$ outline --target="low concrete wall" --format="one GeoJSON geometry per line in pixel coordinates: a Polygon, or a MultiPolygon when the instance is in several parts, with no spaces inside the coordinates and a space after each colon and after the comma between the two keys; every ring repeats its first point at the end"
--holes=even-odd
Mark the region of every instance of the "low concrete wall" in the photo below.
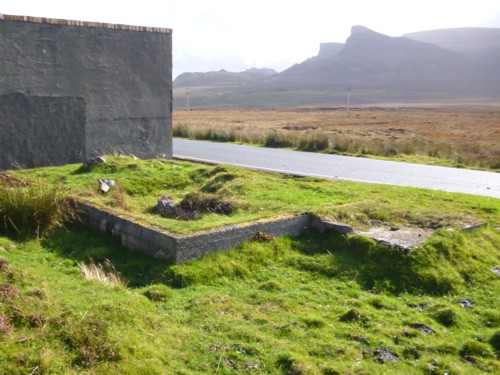
{"type": "Polygon", "coordinates": [[[257,232],[265,232],[276,237],[288,235],[295,236],[299,234],[309,225],[310,219],[309,215],[300,215],[302,216],[251,223],[244,225],[230,226],[206,232],[181,237],[177,237],[177,262],[183,262],[187,260],[199,258],[202,255],[218,251],[234,248],[243,242],[252,240],[255,236],[257,232]]]}
{"type": "Polygon", "coordinates": [[[85,222],[93,228],[107,233],[118,239],[125,246],[171,263],[179,263],[189,260],[198,258],[202,255],[233,248],[245,241],[251,241],[259,230],[268,233],[273,236],[298,235],[310,224],[311,219],[310,215],[304,215],[279,219],[260,221],[242,225],[235,225],[190,235],[179,235],[173,234],[162,228],[117,212],[88,201],[86,202],[76,202],[77,209],[85,222]]]}
{"type": "MultiPolygon", "coordinates": [[[[383,245],[399,248],[408,252],[421,245],[434,231],[416,228],[403,228],[396,230],[384,228],[374,228],[367,232],[359,232],[349,225],[326,221],[313,215],[307,214],[293,217],[265,220],[239,225],[229,226],[213,230],[186,235],[179,235],[173,234],[162,228],[132,217],[87,201],[88,202],[75,202],[81,217],[93,228],[106,232],[117,239],[125,246],[171,263],[179,263],[198,258],[206,254],[231,249],[246,241],[251,241],[258,232],[265,232],[275,237],[290,235],[295,237],[308,227],[321,233],[356,234],[366,236],[383,245]]],[[[487,224],[483,224],[462,228],[466,231],[475,229],[487,224]]]]}

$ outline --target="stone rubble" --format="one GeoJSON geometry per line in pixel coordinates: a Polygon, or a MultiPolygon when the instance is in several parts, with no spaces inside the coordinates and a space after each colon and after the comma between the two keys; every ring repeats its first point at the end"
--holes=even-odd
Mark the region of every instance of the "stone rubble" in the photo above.
{"type": "Polygon", "coordinates": [[[115,180],[109,179],[101,179],[101,178],[97,181],[99,181],[100,187],[101,192],[105,194],[116,184],[115,180]]]}

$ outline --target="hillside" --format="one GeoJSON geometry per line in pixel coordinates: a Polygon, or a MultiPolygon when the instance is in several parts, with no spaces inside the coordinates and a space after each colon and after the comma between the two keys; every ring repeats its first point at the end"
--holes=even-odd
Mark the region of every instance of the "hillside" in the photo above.
{"type": "Polygon", "coordinates": [[[487,51],[500,50],[500,29],[492,28],[476,28],[471,27],[467,28],[459,28],[451,29],[431,30],[405,34],[404,37],[422,42],[431,43],[450,50],[466,54],[474,55],[478,53],[482,53],[487,51]]]}
{"type": "Polygon", "coordinates": [[[307,87],[312,85],[316,88],[326,88],[340,86],[355,88],[378,87],[395,87],[403,90],[412,86],[436,86],[436,81],[455,80],[461,80],[461,72],[467,69],[470,62],[468,57],[442,48],[432,44],[420,42],[401,37],[396,38],[387,36],[370,30],[361,26],[354,26],[350,36],[343,47],[336,55],[326,59],[318,56],[296,65],[279,74],[275,79],[282,82],[286,80],[307,87]]]}
{"type": "MultiPolygon", "coordinates": [[[[191,75],[189,82],[183,74],[174,81],[174,88],[197,87],[192,93],[193,106],[238,106],[249,107],[313,105],[334,105],[345,104],[345,94],[350,88],[355,104],[365,104],[387,102],[413,103],[424,102],[498,102],[500,98],[500,49],[495,38],[500,29],[474,29],[446,30],[408,34],[402,37],[390,37],[360,26],[353,26],[346,43],[321,43],[319,54],[276,74],[272,74],[262,77],[258,80],[249,78],[247,73],[232,73],[232,81],[227,80],[228,74],[223,75],[212,72],[197,76],[191,75]],[[209,81],[207,77],[219,77],[209,81]]],[[[174,104],[179,107],[184,103],[185,90],[174,90],[174,104]]]]}
{"type": "Polygon", "coordinates": [[[487,76],[498,76],[500,61],[500,29],[490,28],[458,28],[454,29],[435,30],[406,34],[405,37],[419,41],[428,43],[432,43],[441,47],[467,55],[475,60],[487,76]]]}
{"type": "Polygon", "coordinates": [[[174,87],[206,86],[229,85],[245,85],[276,74],[276,70],[264,68],[261,69],[254,68],[239,72],[230,72],[223,69],[218,71],[185,73],[179,75],[174,81],[174,87]]]}

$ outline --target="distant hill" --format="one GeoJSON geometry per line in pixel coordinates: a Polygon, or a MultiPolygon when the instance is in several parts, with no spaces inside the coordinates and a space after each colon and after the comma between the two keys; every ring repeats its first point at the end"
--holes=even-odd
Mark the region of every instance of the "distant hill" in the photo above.
{"type": "Polygon", "coordinates": [[[317,56],[319,58],[332,58],[336,56],[341,51],[345,44],[341,43],[321,43],[320,46],[320,50],[317,56]]]}
{"type": "Polygon", "coordinates": [[[467,28],[460,28],[433,30],[410,33],[403,35],[404,37],[423,42],[431,43],[450,50],[466,54],[473,55],[487,51],[496,50],[500,50],[500,29],[494,28],[477,28],[469,27],[467,28]]]}
{"type": "Polygon", "coordinates": [[[436,30],[417,32],[403,35],[408,38],[437,45],[447,49],[468,55],[483,62],[488,64],[492,74],[498,73],[498,65],[500,65],[500,29],[496,28],[461,28],[436,30]]]}
{"type": "Polygon", "coordinates": [[[469,57],[440,47],[432,44],[420,42],[402,37],[390,37],[373,31],[361,26],[354,26],[345,44],[335,55],[329,58],[323,58],[319,55],[294,66],[274,77],[277,82],[289,81],[291,85],[319,88],[336,87],[362,88],[373,87],[399,87],[403,89],[417,85],[421,87],[430,85],[435,86],[437,80],[460,79],[459,73],[465,70],[471,62],[469,57]]]}
{"type": "Polygon", "coordinates": [[[223,69],[216,71],[202,73],[200,72],[180,74],[174,81],[174,87],[201,86],[238,85],[252,83],[260,79],[268,77],[277,73],[276,70],[264,68],[260,69],[256,68],[252,68],[241,72],[230,72],[223,69]]]}
{"type": "MultiPolygon", "coordinates": [[[[186,73],[174,81],[174,87],[196,87],[191,100],[194,106],[242,106],[246,107],[271,106],[315,106],[344,104],[346,90],[351,90],[354,103],[363,104],[386,102],[469,102],[500,101],[500,29],[480,29],[472,28],[439,30],[408,34],[402,37],[390,37],[361,26],[353,26],[350,37],[343,43],[322,43],[318,54],[279,73],[269,70],[254,77],[250,72],[232,73],[223,71],[204,73],[186,73]]],[[[186,94],[181,90],[174,91],[174,103],[182,104],[175,99],[186,94]]]]}

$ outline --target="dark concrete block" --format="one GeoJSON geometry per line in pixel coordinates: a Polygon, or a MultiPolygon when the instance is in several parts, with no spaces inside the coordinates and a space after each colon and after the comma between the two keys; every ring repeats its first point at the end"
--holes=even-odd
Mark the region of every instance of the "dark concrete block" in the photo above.
{"type": "Polygon", "coordinates": [[[80,97],[48,97],[32,96],[21,93],[15,93],[0,96],[0,168],[13,168],[16,164],[26,167],[37,167],[47,165],[59,165],[69,163],[77,163],[85,157],[85,141],[86,107],[84,99],[80,97]]]}

